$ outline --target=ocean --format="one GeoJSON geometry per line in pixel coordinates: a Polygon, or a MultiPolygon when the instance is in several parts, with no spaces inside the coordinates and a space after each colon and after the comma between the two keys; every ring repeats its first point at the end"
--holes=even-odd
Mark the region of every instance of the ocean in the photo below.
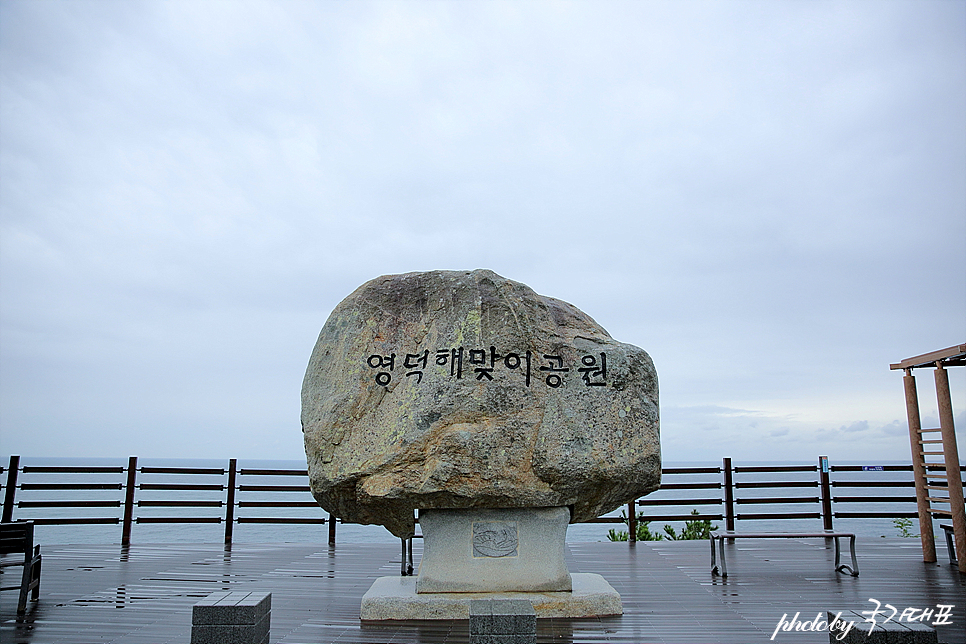
{"type": "MultiPolygon", "coordinates": [[[[75,467],[127,467],[128,458],[41,458],[24,456],[20,461],[21,469],[14,519],[98,517],[110,520],[122,518],[125,473],[78,474],[34,472],[30,468],[46,466],[75,467]],[[45,501],[101,501],[110,507],[44,508],[45,501]],[[42,489],[49,484],[102,485],[108,489],[42,489]]],[[[822,519],[740,519],[741,514],[819,512],[820,505],[806,500],[820,496],[819,488],[809,483],[818,480],[817,472],[736,473],[738,528],[771,531],[813,531],[822,529],[822,519]],[[760,504],[754,500],[766,497],[796,498],[796,502],[760,504]],[[756,488],[741,484],[765,481],[788,487],[756,488]]],[[[225,491],[217,489],[228,481],[224,474],[178,474],[139,472],[135,516],[147,520],[160,517],[224,518],[225,491]],[[206,485],[212,489],[197,491],[161,489],[194,484],[206,485]],[[178,507],[175,503],[204,502],[210,507],[178,507]]],[[[322,518],[328,516],[306,491],[265,491],[265,486],[306,486],[304,477],[239,475],[236,500],[244,505],[235,508],[235,518],[268,517],[322,518]],[[257,504],[279,500],[297,502],[310,507],[265,508],[257,504]]],[[[876,471],[872,468],[888,465],[908,465],[900,462],[840,463],[834,465],[864,465],[872,471],[833,472],[833,497],[880,496],[892,499],[914,497],[911,472],[876,471]],[[905,482],[898,487],[848,488],[847,482],[905,482]]],[[[143,522],[132,525],[131,543],[223,542],[225,523],[188,523],[180,524],[143,522]]],[[[329,526],[313,524],[267,524],[246,522],[233,524],[234,543],[327,542],[329,526]]],[[[662,489],[643,498],[642,502],[658,501],[662,504],[639,507],[649,515],[686,515],[693,511],[724,514],[723,505],[692,501],[722,499],[723,489],[662,489]]],[[[121,524],[37,525],[36,538],[42,544],[121,543],[121,524]]],[[[891,518],[834,518],[834,528],[868,538],[904,536],[891,518]]],[[[394,543],[399,540],[379,525],[337,524],[337,543],[394,543]]],[[[834,511],[865,511],[905,513],[915,512],[915,502],[887,500],[874,502],[835,502],[834,511]]],[[[179,467],[228,469],[228,459],[141,459],[138,468],[166,468],[179,467]]],[[[568,531],[568,542],[607,541],[609,529],[627,530],[624,524],[584,524],[572,524],[568,531]]],[[[305,469],[305,461],[238,459],[238,470],[305,469]]],[[[663,483],[712,485],[722,481],[721,473],[665,474],[663,483]]],[[[665,462],[664,468],[721,467],[719,462],[665,462]]],[[[685,523],[657,521],[649,525],[652,532],[662,532],[666,522],[679,533],[685,523]]],[[[734,463],[736,467],[768,465],[815,465],[817,461],[798,463],[734,463]]],[[[913,518],[908,534],[918,533],[918,522],[913,518]]],[[[622,510],[616,510],[605,516],[620,517],[622,510]]],[[[723,530],[723,519],[712,522],[723,530]]]]}

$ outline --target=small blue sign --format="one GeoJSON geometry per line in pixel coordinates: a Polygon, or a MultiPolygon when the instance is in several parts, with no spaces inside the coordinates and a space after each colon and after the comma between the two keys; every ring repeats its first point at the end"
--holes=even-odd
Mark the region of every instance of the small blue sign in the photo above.
{"type": "Polygon", "coordinates": [[[884,467],[882,466],[862,466],[862,471],[884,471],[884,467]]]}

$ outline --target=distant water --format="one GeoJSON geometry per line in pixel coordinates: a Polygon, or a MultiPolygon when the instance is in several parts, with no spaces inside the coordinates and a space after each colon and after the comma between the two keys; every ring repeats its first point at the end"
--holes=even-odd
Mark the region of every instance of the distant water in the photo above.
{"type": "MultiPolygon", "coordinates": [[[[156,475],[139,473],[138,482],[146,487],[137,491],[136,499],[146,504],[136,509],[136,516],[180,516],[211,517],[224,516],[225,507],[196,508],[148,507],[151,501],[224,500],[226,493],[147,489],[156,484],[224,484],[226,477],[210,475],[156,475]]],[[[291,525],[242,523],[233,526],[233,541],[241,543],[326,542],[329,529],[326,525],[291,525]]],[[[161,524],[144,523],[132,525],[132,543],[222,542],[225,524],[161,524]]],[[[38,525],[37,539],[45,544],[120,543],[121,525],[38,525]]],[[[124,500],[122,490],[56,490],[18,489],[17,501],[29,503],[52,499],[87,500],[124,500]]],[[[48,517],[122,517],[121,508],[57,508],[17,507],[13,519],[48,517]]],[[[381,526],[337,524],[337,543],[398,543],[397,539],[381,526]]],[[[900,536],[891,519],[835,519],[834,527],[863,537],[900,536]]],[[[20,484],[93,482],[124,483],[124,474],[87,475],[28,473],[20,473],[20,484]]],[[[738,521],[737,529],[792,531],[810,531],[823,528],[821,519],[738,521]]],[[[76,466],[127,466],[127,459],[31,458],[21,457],[21,466],[61,465],[76,466]]],[[[568,529],[568,542],[606,541],[609,529],[627,530],[624,524],[573,524],[568,529]]],[[[320,508],[276,508],[238,507],[234,516],[327,517],[320,508]]],[[[146,459],[139,459],[138,467],[170,467],[227,468],[229,459],[146,459]]],[[[819,497],[819,488],[741,489],[740,497],[819,497]]],[[[736,474],[735,481],[817,481],[817,472],[736,474]]],[[[817,505],[796,503],[783,505],[742,504],[736,507],[736,514],[748,513],[817,511],[817,505]]],[[[247,503],[273,500],[312,501],[311,494],[245,491],[236,498],[247,503]]],[[[872,495],[914,497],[911,487],[850,489],[839,486],[833,489],[833,495],[872,495]]],[[[659,490],[645,499],[721,498],[723,491],[719,489],[696,490],[659,490]]],[[[911,473],[903,472],[833,473],[833,481],[862,480],[911,480],[911,473]]],[[[836,510],[891,512],[915,512],[915,503],[880,503],[861,505],[836,504],[836,510]]],[[[305,469],[304,460],[238,460],[238,469],[305,469]]],[[[710,513],[723,513],[723,505],[685,504],[678,506],[661,506],[645,508],[650,514],[689,514],[692,509],[710,513]]],[[[278,477],[238,477],[240,485],[305,485],[301,477],[282,476],[278,477]]],[[[665,475],[665,483],[721,482],[721,474],[665,475]]],[[[711,462],[665,462],[664,467],[720,467],[721,461],[711,462]]],[[[902,462],[842,463],[832,464],[888,465],[902,462]]],[[[664,521],[650,525],[652,531],[663,532],[664,521]]],[[[739,466],[772,465],[776,463],[734,463],[739,466]]],[[[675,521],[670,525],[680,532],[685,523],[675,521]]],[[[815,465],[814,461],[806,463],[780,463],[784,465],[815,465]]],[[[918,522],[913,519],[912,534],[918,533],[918,522]]],[[[619,517],[622,511],[618,510],[606,516],[619,517]]],[[[723,529],[723,520],[713,523],[723,529]]]]}

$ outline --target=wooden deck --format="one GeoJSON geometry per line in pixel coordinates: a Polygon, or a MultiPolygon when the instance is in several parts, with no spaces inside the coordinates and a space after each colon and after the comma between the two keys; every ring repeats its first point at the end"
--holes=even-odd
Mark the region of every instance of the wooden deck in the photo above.
{"type": "MultiPolygon", "coordinates": [[[[26,619],[16,620],[16,592],[6,591],[0,597],[0,641],[7,643],[76,643],[187,644],[190,640],[191,606],[209,593],[222,590],[260,590],[272,592],[271,643],[392,642],[419,643],[467,642],[467,621],[364,624],[358,619],[361,598],[376,577],[398,574],[400,553],[394,545],[341,544],[332,549],[323,544],[235,544],[227,551],[219,544],[177,544],[173,545],[133,545],[123,552],[118,545],[43,546],[43,573],[39,603],[31,603],[26,619]]],[[[918,539],[860,538],[857,545],[861,576],[855,578],[832,571],[833,550],[821,540],[739,541],[730,546],[728,580],[710,576],[708,542],[571,543],[568,561],[571,572],[600,572],[622,595],[625,613],[622,617],[577,620],[557,619],[538,620],[538,642],[617,642],[828,643],[827,632],[780,632],[770,640],[782,615],[809,621],[825,609],[871,610],[871,597],[902,610],[952,604],[951,625],[937,626],[940,642],[966,643],[966,577],[950,565],[942,548],[938,564],[923,564],[918,539]]]]}

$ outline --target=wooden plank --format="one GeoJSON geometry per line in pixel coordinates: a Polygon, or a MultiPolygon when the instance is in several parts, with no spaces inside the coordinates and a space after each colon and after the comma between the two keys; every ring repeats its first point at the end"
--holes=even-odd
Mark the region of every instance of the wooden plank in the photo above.
{"type": "Polygon", "coordinates": [[[753,514],[737,514],[736,517],[739,521],[744,520],[761,520],[784,519],[817,519],[821,518],[821,513],[816,512],[814,513],[775,513],[753,514]]]}
{"type": "Polygon", "coordinates": [[[918,518],[918,512],[911,511],[907,512],[899,512],[895,511],[885,512],[845,512],[835,511],[833,514],[835,518],[918,518]]]}
{"type": "Polygon", "coordinates": [[[65,507],[120,507],[122,503],[118,500],[109,500],[105,501],[91,500],[82,500],[78,501],[72,500],[62,500],[58,501],[17,501],[17,508],[65,507]]]}
{"type": "MultiPolygon", "coordinates": [[[[864,472],[863,466],[859,465],[830,465],[830,472],[864,472]]],[[[881,471],[913,471],[913,466],[911,465],[883,465],[881,471]]]]}
{"type": "Polygon", "coordinates": [[[28,519],[37,525],[83,525],[106,524],[120,524],[120,518],[114,517],[92,517],[88,518],[34,518],[28,519]]]}
{"type": "MultiPolygon", "coordinates": [[[[88,644],[94,639],[121,642],[189,642],[193,604],[215,589],[253,590],[271,581],[273,641],[369,644],[376,642],[432,642],[438,644],[468,644],[468,621],[400,621],[375,625],[359,621],[360,599],[376,577],[399,572],[399,543],[371,544],[346,543],[329,549],[320,530],[321,543],[233,544],[229,552],[222,543],[134,544],[122,551],[115,543],[52,547],[49,561],[45,556],[40,605],[19,622],[15,618],[16,602],[0,602],[0,641],[57,642],[61,644],[88,644]]],[[[566,559],[569,570],[600,573],[623,596],[623,616],[588,619],[538,619],[536,641],[572,644],[611,642],[714,642],[721,644],[767,642],[785,613],[787,621],[800,611],[799,624],[831,608],[858,611],[875,609],[870,596],[903,608],[953,604],[952,625],[936,626],[939,642],[966,644],[966,629],[961,628],[962,576],[950,565],[924,567],[909,538],[858,538],[856,545],[862,576],[849,578],[831,570],[833,551],[820,541],[768,540],[728,544],[728,565],[740,583],[715,583],[710,576],[708,541],[677,541],[567,544],[566,559]]],[[[828,632],[779,632],[774,642],[829,642],[828,632]]],[[[415,540],[413,550],[416,564],[422,557],[422,544],[415,540]]]]}
{"type": "Polygon", "coordinates": [[[762,497],[756,498],[736,499],[736,504],[782,504],[805,503],[819,503],[820,497],[762,497]]]}
{"type": "Polygon", "coordinates": [[[915,481],[834,481],[830,484],[834,487],[858,488],[877,487],[915,487],[915,481]]]}
{"type": "Polygon", "coordinates": [[[638,506],[658,506],[665,505],[676,506],[699,505],[719,505],[723,502],[721,498],[687,499],[649,499],[645,498],[637,501],[638,506]]]}
{"type": "Polygon", "coordinates": [[[238,524],[244,523],[263,524],[325,524],[327,519],[321,518],[297,518],[275,517],[237,517],[238,524]]]}
{"type": "Polygon", "coordinates": [[[735,483],[735,487],[739,489],[784,488],[797,488],[818,487],[818,481],[789,481],[777,482],[739,482],[735,483]]]}
{"type": "Polygon", "coordinates": [[[218,484],[199,485],[191,484],[147,484],[143,483],[138,485],[138,489],[144,490],[161,491],[224,491],[225,486],[218,484]]]}
{"type": "Polygon", "coordinates": [[[832,502],[841,503],[874,503],[878,502],[899,503],[917,503],[916,496],[906,497],[893,497],[889,496],[881,497],[853,496],[834,496],[832,502]]]}
{"type": "Polygon", "coordinates": [[[307,469],[254,469],[243,468],[239,471],[239,475],[246,476],[308,476],[307,469]]]}
{"type": "Polygon", "coordinates": [[[222,507],[225,503],[220,500],[211,501],[201,500],[138,500],[136,504],[139,507],[222,507]]]}
{"type": "Polygon", "coordinates": [[[318,502],[313,501],[242,501],[238,503],[238,507],[248,508],[257,507],[265,508],[300,507],[306,507],[319,508],[318,502]]]}
{"type": "Polygon", "coordinates": [[[674,521],[678,522],[683,521],[685,522],[695,520],[708,520],[717,521],[722,520],[723,515],[719,513],[714,514],[686,515],[658,515],[652,516],[648,515],[641,517],[641,520],[649,522],[659,522],[674,521]]]}
{"type": "Polygon", "coordinates": [[[30,483],[20,484],[20,490],[118,490],[122,489],[122,483],[30,483]]]}
{"type": "Polygon", "coordinates": [[[96,474],[119,474],[124,473],[124,467],[96,466],[87,467],[81,466],[26,466],[21,469],[25,473],[73,473],[96,474]]]}
{"type": "Polygon", "coordinates": [[[798,466],[736,466],[733,472],[740,473],[757,473],[780,472],[813,472],[817,470],[817,466],[813,465],[802,465],[798,466]]]}
{"type": "Polygon", "coordinates": [[[179,474],[202,475],[224,475],[226,470],[219,468],[202,468],[180,467],[141,467],[139,471],[143,474],[179,474]]]}
{"type": "Polygon", "coordinates": [[[143,523],[148,524],[165,524],[198,523],[216,523],[220,524],[223,521],[222,517],[137,517],[135,522],[139,524],[143,523]]]}
{"type": "Polygon", "coordinates": [[[898,370],[911,369],[925,367],[934,367],[937,361],[943,361],[944,365],[949,364],[952,366],[957,366],[966,362],[966,344],[954,345],[954,346],[939,350],[905,359],[898,363],[890,364],[890,370],[898,370]]]}

